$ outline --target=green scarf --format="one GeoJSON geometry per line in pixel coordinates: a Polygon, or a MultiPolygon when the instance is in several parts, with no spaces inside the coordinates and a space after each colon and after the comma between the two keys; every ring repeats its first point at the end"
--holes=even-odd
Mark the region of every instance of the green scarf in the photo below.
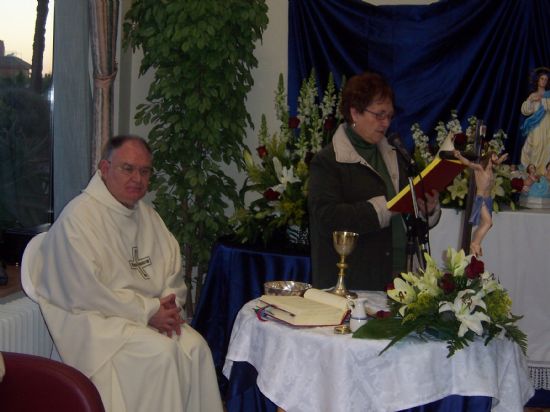
{"type": "MultiPolygon", "coordinates": [[[[360,156],[368,162],[371,166],[382,178],[386,187],[386,199],[392,199],[396,194],[392,181],[383,158],[378,149],[377,145],[368,143],[357,134],[350,126],[345,128],[346,134],[353,146],[360,156]]],[[[406,270],[406,253],[405,249],[407,241],[406,234],[402,219],[400,213],[391,217],[393,261],[392,265],[394,273],[406,270]]]]}

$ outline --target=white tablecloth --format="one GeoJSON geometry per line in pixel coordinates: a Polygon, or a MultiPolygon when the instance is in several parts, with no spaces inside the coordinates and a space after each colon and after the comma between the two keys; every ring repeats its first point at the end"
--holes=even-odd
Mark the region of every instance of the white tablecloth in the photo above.
{"type": "MultiPolygon", "coordinates": [[[[513,303],[513,314],[525,316],[518,324],[528,336],[528,361],[536,388],[550,389],[550,211],[535,210],[493,212],[493,226],[488,233],[482,243],[483,254],[482,259],[486,269],[494,273],[508,291],[513,303]]],[[[443,209],[441,220],[430,232],[430,242],[433,256],[440,259],[449,246],[459,249],[463,214],[451,209],[443,209]]]]}
{"type": "Polygon", "coordinates": [[[224,375],[229,378],[233,362],[244,361],[254,366],[258,373],[257,384],[264,395],[288,412],[312,412],[395,411],[429,403],[453,394],[467,396],[487,396],[493,398],[493,411],[521,412],[534,391],[527,374],[525,359],[517,345],[507,340],[496,340],[486,347],[480,339],[448,359],[445,342],[422,341],[417,338],[410,338],[397,344],[379,357],[379,353],[389,341],[354,339],[349,335],[334,335],[332,327],[303,329],[289,327],[274,321],[260,322],[254,313],[255,301],[251,301],[241,309],[234,324],[230,344],[223,371],[224,375]]]}

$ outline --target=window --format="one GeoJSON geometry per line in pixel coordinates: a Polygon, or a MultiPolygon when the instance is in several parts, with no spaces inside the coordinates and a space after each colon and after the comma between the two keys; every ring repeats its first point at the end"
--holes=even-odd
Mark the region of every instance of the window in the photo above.
{"type": "MultiPolygon", "coordinates": [[[[4,242],[7,233],[29,230],[51,222],[51,175],[51,126],[53,97],[52,82],[53,18],[54,0],[19,0],[0,3],[0,233],[4,242]]],[[[0,257],[8,261],[13,259],[13,255],[7,256],[13,244],[3,243],[0,257]]]]}

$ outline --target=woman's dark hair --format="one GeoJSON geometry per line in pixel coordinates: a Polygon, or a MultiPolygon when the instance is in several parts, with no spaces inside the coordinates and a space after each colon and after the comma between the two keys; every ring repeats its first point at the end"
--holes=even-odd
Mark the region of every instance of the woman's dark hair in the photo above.
{"type": "Polygon", "coordinates": [[[385,79],[379,74],[372,72],[367,72],[351,77],[346,83],[342,95],[340,106],[340,113],[348,124],[353,122],[350,111],[353,107],[361,113],[371,104],[376,100],[381,99],[390,99],[393,105],[394,99],[394,94],[392,89],[385,79]]]}
{"type": "Polygon", "coordinates": [[[136,141],[141,143],[148,153],[152,155],[152,150],[147,141],[142,138],[138,136],[132,135],[119,135],[111,138],[107,141],[103,149],[101,159],[103,160],[107,160],[112,156],[113,151],[121,147],[125,142],[130,141],[136,141]]]}

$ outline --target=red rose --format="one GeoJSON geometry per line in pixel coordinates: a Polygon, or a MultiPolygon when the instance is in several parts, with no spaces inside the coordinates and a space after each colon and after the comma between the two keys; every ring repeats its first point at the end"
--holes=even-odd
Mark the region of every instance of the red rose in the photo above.
{"type": "Polygon", "coordinates": [[[484,263],[476,258],[475,256],[472,256],[470,263],[466,268],[465,271],[466,276],[470,279],[474,279],[479,277],[480,274],[484,272],[484,263]]]}
{"type": "Polygon", "coordinates": [[[262,160],[268,153],[266,147],[262,145],[263,146],[260,146],[256,149],[259,156],[262,160]]]}
{"type": "Polygon", "coordinates": [[[280,193],[270,188],[263,193],[263,195],[268,201],[272,201],[276,200],[280,197],[280,193]]]}
{"type": "Polygon", "coordinates": [[[439,283],[440,286],[443,290],[445,294],[447,294],[451,293],[455,290],[456,286],[453,275],[450,273],[445,273],[441,279],[439,283]]]}
{"type": "Polygon", "coordinates": [[[463,146],[465,145],[467,141],[467,137],[465,133],[457,133],[455,134],[454,135],[454,144],[458,146],[463,146]]]}
{"type": "Polygon", "coordinates": [[[334,129],[336,122],[335,118],[331,115],[325,119],[325,121],[323,127],[325,131],[330,131],[334,129]]]}
{"type": "Polygon", "coordinates": [[[298,128],[300,123],[300,121],[297,117],[293,116],[294,117],[290,117],[288,122],[289,128],[294,129],[298,128]]]}
{"type": "Polygon", "coordinates": [[[380,310],[376,312],[376,318],[379,319],[383,319],[387,318],[391,316],[391,312],[382,310],[380,310]]]}
{"type": "Polygon", "coordinates": [[[524,182],[522,178],[517,178],[517,177],[511,179],[511,186],[513,190],[517,192],[521,192],[523,188],[524,184],[524,182]]]}

